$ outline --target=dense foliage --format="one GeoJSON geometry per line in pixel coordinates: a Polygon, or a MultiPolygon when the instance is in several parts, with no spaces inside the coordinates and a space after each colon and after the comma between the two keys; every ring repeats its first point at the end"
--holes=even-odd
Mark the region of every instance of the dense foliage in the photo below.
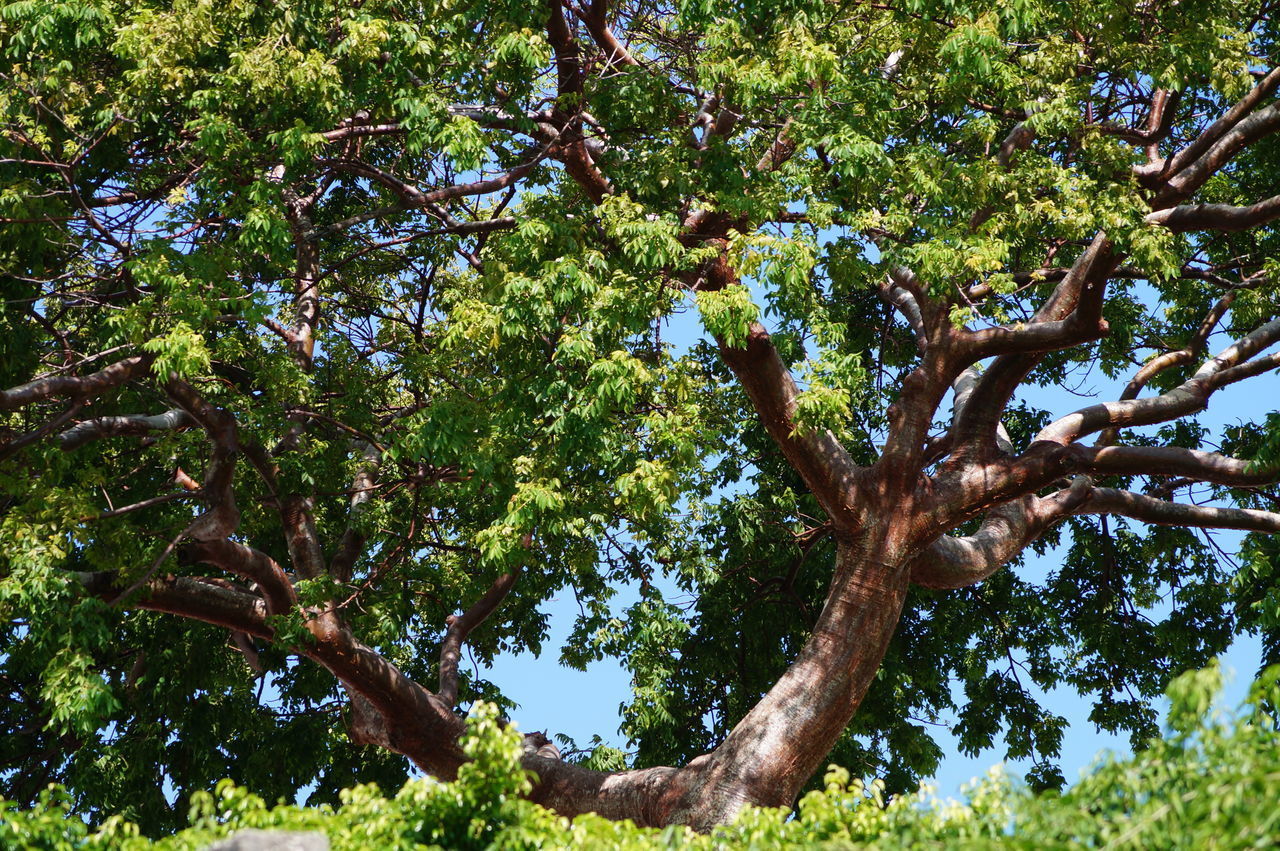
{"type": "Polygon", "coordinates": [[[1280,745],[1274,710],[1280,700],[1279,666],[1259,679],[1244,710],[1231,719],[1212,704],[1221,684],[1216,666],[1181,676],[1171,687],[1170,730],[1136,757],[1106,759],[1064,794],[1034,795],[998,771],[972,786],[967,802],[939,801],[924,793],[886,799],[881,782],[866,786],[833,766],[821,787],[802,797],[793,819],[789,810],[753,810],[708,837],[683,828],[647,829],[586,815],[571,822],[517,797],[529,787],[519,760],[521,737],[495,724],[492,710],[471,713],[465,747],[474,759],[455,782],[412,781],[391,798],[369,785],[345,791],[339,808],[266,805],[262,799],[228,782],[193,797],[190,809],[191,827],[158,842],[140,838],[136,826],[115,818],[94,831],[68,813],[68,802],[59,790],[50,790],[33,811],[1,810],[0,845],[54,851],[77,849],[203,849],[209,842],[247,828],[325,833],[336,851],[368,849],[679,848],[749,849],[815,847],[850,848],[997,848],[1228,849],[1269,847],[1280,827],[1274,803],[1280,793],[1280,775],[1271,756],[1280,745]]]}
{"type": "MultiPolygon", "coordinates": [[[[634,675],[617,749],[541,718],[569,757],[527,756],[545,784],[530,793],[566,814],[593,808],[640,821],[715,824],[744,803],[785,803],[829,760],[905,793],[939,766],[931,724],[952,718],[962,747],[1033,759],[1032,786],[1056,787],[1063,718],[1036,695],[1063,686],[1091,696],[1090,723],[1147,741],[1164,686],[1252,631],[1280,661],[1276,386],[1279,124],[1276,19],[1267,0],[1145,2],[722,0],[527,3],[504,0],[24,0],[0,4],[0,793],[29,806],[53,780],[66,785],[79,814],[118,814],[152,832],[182,823],[171,801],[227,778],[268,801],[307,789],[329,805],[360,783],[399,788],[412,765],[448,778],[461,766],[462,709],[483,699],[520,718],[483,666],[503,650],[530,651],[577,667],[612,656],[634,675]],[[1220,387],[1261,384],[1241,421],[1221,430],[1199,415],[1220,387]],[[565,647],[544,647],[554,598],[577,600],[580,613],[565,647]],[[695,771],[617,775],[612,802],[587,772],[688,765],[711,752],[695,771]],[[1034,393],[1061,385],[1117,402],[1071,414],[1077,404],[1034,393]],[[1248,531],[1237,565],[1197,528],[1248,531]],[[1047,576],[1021,569],[1024,548],[1054,548],[1047,576]]],[[[404,812],[437,805],[435,787],[411,786],[404,812]]]]}

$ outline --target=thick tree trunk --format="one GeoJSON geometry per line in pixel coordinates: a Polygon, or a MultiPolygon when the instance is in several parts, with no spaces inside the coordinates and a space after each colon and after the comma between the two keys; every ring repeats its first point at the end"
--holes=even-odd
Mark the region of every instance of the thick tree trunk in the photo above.
{"type": "Polygon", "coordinates": [[[884,557],[883,535],[856,541],[840,540],[830,592],[815,630],[797,659],[762,700],[739,722],[719,748],[679,769],[656,768],[605,775],[533,756],[525,764],[541,776],[533,798],[565,815],[591,811],[614,818],[629,818],[643,825],[686,824],[702,831],[731,820],[747,805],[789,806],[806,781],[818,770],[858,707],[880,665],[899,620],[908,584],[907,570],[884,557]]]}
{"type": "Polygon", "coordinates": [[[792,665],[758,704],[739,722],[722,745],[696,767],[701,777],[681,798],[670,820],[705,830],[732,819],[746,805],[789,806],[832,749],[858,707],[882,661],[898,623],[909,581],[901,566],[886,562],[878,536],[856,542],[843,540],[838,543],[835,572],[824,608],[811,636],[792,665]]]}

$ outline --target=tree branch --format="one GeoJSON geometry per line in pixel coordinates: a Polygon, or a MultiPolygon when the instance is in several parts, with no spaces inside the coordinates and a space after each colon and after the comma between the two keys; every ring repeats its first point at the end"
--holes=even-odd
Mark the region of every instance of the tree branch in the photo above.
{"type": "Polygon", "coordinates": [[[236,505],[233,484],[235,464],[239,449],[235,418],[227,411],[210,404],[183,380],[171,376],[165,387],[167,393],[192,419],[204,429],[213,449],[202,484],[202,493],[209,506],[208,510],[193,520],[187,529],[187,534],[198,542],[225,539],[239,526],[240,514],[236,505]]]}
{"type": "Polygon", "coordinates": [[[640,64],[616,37],[607,23],[607,4],[602,0],[592,0],[589,8],[585,10],[573,8],[575,15],[584,22],[592,39],[606,54],[606,66],[621,64],[636,66],[640,64]]]}
{"type": "Polygon", "coordinates": [[[143,354],[130,357],[112,364],[97,372],[84,377],[64,376],[54,376],[36,379],[25,384],[0,392],[0,411],[14,410],[56,396],[69,396],[83,400],[119,386],[145,372],[155,357],[151,354],[143,354]]]}
{"type": "Polygon", "coordinates": [[[1090,488],[1087,477],[1079,476],[1073,480],[1071,487],[1043,498],[1030,495],[991,510],[974,534],[966,537],[941,536],[911,562],[909,568],[912,583],[923,587],[942,590],[966,587],[985,580],[1015,557],[1051,525],[1071,514],[1089,498],[1090,488]]]}
{"type": "Polygon", "coordinates": [[[1080,343],[1104,334],[1107,328],[1101,314],[1106,281],[1118,261],[1105,234],[1098,233],[1027,325],[1023,329],[1004,327],[976,332],[969,338],[966,358],[970,363],[988,354],[998,354],[973,391],[975,403],[966,405],[952,425],[950,437],[953,452],[983,456],[996,452],[997,427],[1014,392],[1047,351],[1080,343]],[[1048,331],[1035,330],[1047,325],[1048,331]]]}
{"type": "Polygon", "coordinates": [[[325,575],[326,568],[313,517],[313,504],[312,499],[295,494],[282,499],[280,513],[291,564],[298,575],[306,579],[312,579],[325,575]]]}
{"type": "Polygon", "coordinates": [[[1232,232],[1244,230],[1280,217],[1280,194],[1248,206],[1237,206],[1215,203],[1180,206],[1158,210],[1147,215],[1144,220],[1150,224],[1164,227],[1176,233],[1181,232],[1205,230],[1232,232]]]}
{"type": "Polygon", "coordinates": [[[1229,130],[1237,125],[1280,85],[1280,66],[1270,72],[1243,98],[1231,107],[1225,114],[1205,128],[1194,141],[1164,161],[1159,161],[1135,168],[1135,172],[1144,183],[1151,185],[1163,176],[1177,174],[1203,155],[1229,130]]]}
{"type": "Polygon", "coordinates": [[[1254,142],[1280,128],[1280,103],[1273,103],[1241,119],[1211,144],[1205,152],[1171,174],[1164,182],[1164,186],[1151,202],[1154,209],[1161,209],[1191,195],[1241,151],[1254,142]]]}
{"type": "Polygon", "coordinates": [[[262,589],[268,615],[279,615],[291,610],[299,603],[296,592],[283,568],[267,555],[248,546],[227,539],[219,540],[195,541],[183,546],[180,551],[181,558],[190,562],[198,562],[211,565],[255,583],[262,589]]]}
{"type": "MultiPolygon", "coordinates": [[[[1231,291],[1222,296],[1206,316],[1201,325],[1186,346],[1179,350],[1164,353],[1145,364],[1123,390],[1120,396],[1120,401],[1135,399],[1151,379],[1165,370],[1191,361],[1201,353],[1209,337],[1236,298],[1236,291],[1231,291]]],[[[1117,429],[1105,429],[1099,436],[1097,443],[1103,445],[1114,443],[1117,433],[1117,429]]]]}
{"type": "Polygon", "coordinates": [[[457,704],[458,686],[458,667],[461,656],[461,649],[469,634],[482,623],[498,608],[514,586],[522,570],[518,565],[509,572],[499,576],[482,596],[461,615],[451,615],[446,619],[447,631],[441,646],[439,668],[439,698],[451,707],[457,704]]]}
{"type": "Polygon", "coordinates": [[[1103,429],[1156,424],[1174,419],[1204,409],[1212,393],[1221,387],[1275,367],[1276,358],[1264,358],[1254,362],[1241,363],[1256,353],[1280,340],[1280,320],[1273,319],[1205,363],[1190,380],[1160,396],[1103,403],[1078,410],[1050,424],[1037,435],[1035,441],[1049,441],[1065,445],[1103,429]]]}
{"type": "Polygon", "coordinates": [[[750,398],[764,426],[823,507],[837,529],[848,530],[860,525],[864,516],[871,508],[860,496],[861,470],[831,432],[821,428],[806,430],[799,429],[793,417],[797,407],[798,390],[790,372],[779,356],[767,331],[758,323],[752,322],[742,347],[733,347],[718,338],[720,354],[733,371],[750,398]]]}
{"type": "MultiPolygon", "coordinates": [[[[201,578],[178,576],[153,578],[143,586],[145,593],[129,603],[130,607],[168,613],[224,627],[269,640],[273,638],[275,631],[266,625],[267,607],[261,598],[201,578]]],[[[89,594],[109,600],[116,598],[124,588],[115,572],[76,573],[77,578],[89,594]]]]}
{"type": "Polygon", "coordinates": [[[1268,484],[1280,480],[1280,469],[1234,458],[1216,453],[1177,447],[1146,447],[1116,446],[1084,447],[1077,447],[1083,469],[1094,474],[1106,475],[1179,476],[1201,481],[1230,486],[1244,487],[1268,484]]]}
{"type": "Polygon", "coordinates": [[[1094,488],[1087,502],[1074,510],[1073,514],[1111,514],[1129,517],[1149,524],[1231,529],[1271,533],[1280,532],[1280,514],[1271,512],[1249,509],[1209,507],[1170,502],[1146,495],[1118,489],[1094,488]]]}
{"type": "Polygon", "coordinates": [[[139,436],[162,430],[174,430],[194,425],[194,420],[179,407],[161,414],[149,416],[144,415],[108,416],[83,421],[64,431],[57,437],[62,451],[71,451],[90,442],[103,438],[117,436],[139,436]]]}

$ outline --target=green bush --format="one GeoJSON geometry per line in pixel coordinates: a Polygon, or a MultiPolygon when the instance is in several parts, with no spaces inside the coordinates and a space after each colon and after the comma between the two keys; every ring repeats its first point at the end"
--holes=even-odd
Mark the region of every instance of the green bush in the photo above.
{"type": "Polygon", "coordinates": [[[244,828],[324,832],[335,849],[705,848],[746,849],[809,847],[848,848],[1270,848],[1280,834],[1280,739],[1274,712],[1280,698],[1280,665],[1270,669],[1257,681],[1241,711],[1229,718],[1213,707],[1222,685],[1218,666],[1184,675],[1171,685],[1167,734],[1133,757],[1106,760],[1064,794],[1035,795],[997,770],[974,786],[966,803],[936,800],[928,791],[884,801],[879,783],[866,785],[835,766],[828,773],[824,790],[808,793],[794,809],[750,809],[736,822],[703,836],[683,828],[645,829],[592,816],[568,820],[523,799],[531,780],[519,765],[521,737],[499,723],[494,708],[480,704],[473,710],[465,746],[472,760],[451,784],[417,779],[389,798],[372,784],[345,790],[341,808],[268,805],[260,798],[225,780],[212,792],[194,795],[190,805],[191,828],[155,841],[141,836],[136,826],[112,816],[93,829],[75,814],[66,792],[51,786],[35,809],[22,811],[0,802],[0,849],[199,849],[244,828]]]}

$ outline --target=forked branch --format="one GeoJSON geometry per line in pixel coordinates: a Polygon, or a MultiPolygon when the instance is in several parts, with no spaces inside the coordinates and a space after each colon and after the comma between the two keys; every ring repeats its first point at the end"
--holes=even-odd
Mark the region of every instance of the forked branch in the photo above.
{"type": "Polygon", "coordinates": [[[468,636],[500,606],[516,583],[522,569],[518,566],[498,577],[484,594],[461,615],[451,615],[446,619],[447,631],[441,647],[439,670],[439,698],[451,707],[457,704],[459,667],[462,647],[468,636]]]}

